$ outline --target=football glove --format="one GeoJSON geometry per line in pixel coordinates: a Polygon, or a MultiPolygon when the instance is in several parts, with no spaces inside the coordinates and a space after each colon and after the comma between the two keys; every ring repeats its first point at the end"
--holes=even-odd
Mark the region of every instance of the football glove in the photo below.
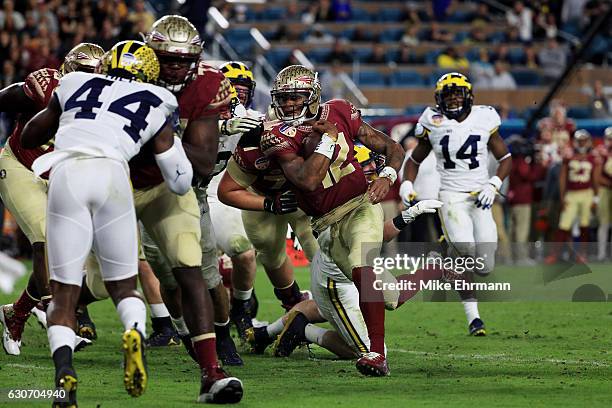
{"type": "Polygon", "coordinates": [[[493,176],[479,193],[475,204],[477,208],[481,208],[484,210],[491,208],[498,190],[501,187],[502,181],[499,177],[493,176]]]}
{"type": "Polygon", "coordinates": [[[282,194],[278,194],[273,197],[266,197],[264,200],[264,211],[277,215],[281,215],[291,213],[297,211],[298,206],[295,194],[290,191],[288,191],[282,194]]]}
{"type": "Polygon", "coordinates": [[[231,135],[248,132],[259,127],[262,123],[261,121],[256,119],[245,117],[234,117],[222,121],[220,127],[220,133],[224,135],[231,135]]]}
{"type": "Polygon", "coordinates": [[[401,198],[404,205],[409,208],[412,204],[412,202],[417,198],[417,194],[414,190],[413,184],[410,180],[405,180],[400,186],[400,191],[399,193],[401,198]]]}
{"type": "Polygon", "coordinates": [[[444,205],[441,201],[431,199],[429,200],[424,200],[420,201],[416,204],[405,210],[401,214],[403,219],[406,224],[413,222],[415,218],[422,214],[427,213],[435,213],[437,209],[438,209],[444,205]]]}

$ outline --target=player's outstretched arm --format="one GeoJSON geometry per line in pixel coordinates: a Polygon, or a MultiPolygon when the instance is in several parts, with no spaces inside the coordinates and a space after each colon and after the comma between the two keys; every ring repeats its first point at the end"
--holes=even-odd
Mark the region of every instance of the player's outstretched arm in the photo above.
{"type": "Polygon", "coordinates": [[[404,229],[407,225],[411,223],[420,215],[426,213],[434,213],[444,205],[441,201],[430,199],[432,200],[422,200],[415,205],[401,212],[401,214],[390,220],[386,221],[384,225],[383,238],[384,242],[388,242],[399,235],[400,231],[404,229]]]}
{"type": "Polygon", "coordinates": [[[0,90],[0,112],[18,113],[25,112],[34,112],[38,109],[35,103],[30,97],[28,97],[23,88],[24,83],[17,83],[0,90]]]}
{"type": "Polygon", "coordinates": [[[490,137],[488,144],[489,149],[496,159],[498,160],[499,164],[496,175],[502,181],[509,175],[512,168],[512,158],[505,143],[497,130],[490,137]]]}
{"type": "Polygon", "coordinates": [[[27,149],[32,149],[47,143],[55,134],[59,125],[59,121],[62,111],[56,96],[54,96],[47,107],[32,118],[26,125],[21,135],[20,144],[27,149]]]}
{"type": "Polygon", "coordinates": [[[405,207],[410,207],[413,200],[415,200],[417,195],[414,189],[413,183],[418,173],[420,164],[428,156],[432,149],[432,147],[427,137],[423,137],[419,139],[418,144],[406,162],[403,175],[403,181],[400,187],[400,197],[405,207]]]}
{"type": "Polygon", "coordinates": [[[227,172],[225,172],[219,184],[217,192],[218,197],[221,202],[229,206],[245,210],[256,211],[262,211],[264,208],[264,203],[265,197],[258,195],[247,190],[246,187],[240,184],[227,172]]]}
{"type": "Polygon", "coordinates": [[[183,135],[184,146],[188,157],[191,162],[196,173],[202,177],[206,177],[212,172],[215,165],[218,151],[219,130],[218,125],[218,117],[214,115],[207,117],[203,117],[193,121],[190,121],[183,135]]]}
{"type": "Polygon", "coordinates": [[[374,128],[366,122],[362,121],[357,133],[357,137],[365,146],[378,153],[383,154],[386,158],[386,165],[392,168],[397,172],[402,165],[405,153],[404,150],[400,144],[396,142],[383,132],[374,128]]]}
{"type": "Polygon", "coordinates": [[[153,142],[153,147],[156,162],[169,189],[176,194],[183,195],[187,193],[191,186],[193,175],[193,168],[183,148],[181,139],[173,136],[173,128],[167,123],[162,131],[156,136],[153,142]]]}

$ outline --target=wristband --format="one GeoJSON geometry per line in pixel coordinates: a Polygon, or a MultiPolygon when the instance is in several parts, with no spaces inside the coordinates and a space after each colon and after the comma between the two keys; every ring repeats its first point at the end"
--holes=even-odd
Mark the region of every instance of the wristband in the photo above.
{"type": "Polygon", "coordinates": [[[329,137],[327,133],[324,133],[321,137],[321,139],[314,151],[314,153],[318,153],[323,155],[329,159],[332,160],[333,155],[335,150],[336,143],[329,137]]]}
{"type": "Polygon", "coordinates": [[[383,178],[381,177],[387,178],[390,180],[391,184],[394,184],[397,179],[397,173],[395,169],[389,166],[385,166],[379,174],[379,177],[383,178]]]}
{"type": "Polygon", "coordinates": [[[399,215],[393,218],[392,222],[396,229],[400,231],[404,229],[408,224],[404,219],[402,215],[402,214],[399,215]]]}
{"type": "Polygon", "coordinates": [[[502,184],[502,180],[497,176],[494,176],[489,179],[488,183],[492,185],[497,189],[498,191],[502,184]]]}

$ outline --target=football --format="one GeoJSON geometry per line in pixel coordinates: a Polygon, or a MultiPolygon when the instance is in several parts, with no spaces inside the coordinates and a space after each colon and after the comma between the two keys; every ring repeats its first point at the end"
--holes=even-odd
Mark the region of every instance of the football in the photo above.
{"type": "Polygon", "coordinates": [[[304,138],[302,143],[303,155],[304,158],[307,158],[311,156],[319,143],[321,139],[321,134],[314,131],[304,138]]]}

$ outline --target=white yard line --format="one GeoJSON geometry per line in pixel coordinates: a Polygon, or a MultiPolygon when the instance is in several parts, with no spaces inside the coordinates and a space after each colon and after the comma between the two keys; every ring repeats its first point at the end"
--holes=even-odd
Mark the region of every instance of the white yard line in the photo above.
{"type": "Polygon", "coordinates": [[[391,352],[396,352],[422,356],[429,358],[438,359],[476,360],[495,361],[506,361],[524,364],[529,363],[540,363],[544,362],[557,364],[562,363],[574,365],[586,364],[601,367],[611,367],[608,362],[592,360],[579,360],[557,359],[544,358],[540,359],[536,358],[531,359],[527,358],[514,357],[506,354],[472,354],[468,355],[464,354],[442,354],[435,352],[429,352],[413,350],[409,350],[398,348],[391,348],[387,350],[391,352]]]}
{"type": "Polygon", "coordinates": [[[54,368],[50,367],[45,367],[36,365],[24,364],[13,363],[9,363],[5,365],[7,366],[5,367],[22,368],[28,369],[43,370],[54,370],[54,368]]]}

